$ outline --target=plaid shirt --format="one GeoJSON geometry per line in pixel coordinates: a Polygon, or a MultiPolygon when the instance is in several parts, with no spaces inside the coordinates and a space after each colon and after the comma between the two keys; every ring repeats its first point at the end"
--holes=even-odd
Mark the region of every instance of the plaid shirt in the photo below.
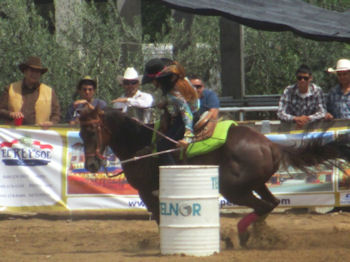
{"type": "Polygon", "coordinates": [[[287,87],[281,97],[279,103],[279,107],[277,113],[278,119],[285,121],[293,121],[294,116],[300,116],[304,115],[309,116],[311,122],[324,118],[326,111],[325,107],[324,96],[321,88],[314,84],[310,84],[308,90],[307,94],[301,94],[296,84],[287,87]]]}
{"type": "Polygon", "coordinates": [[[334,118],[339,119],[350,119],[350,93],[344,94],[341,89],[340,85],[338,83],[338,85],[331,89],[329,93],[328,92],[327,105],[327,109],[329,113],[333,115],[334,118]]]}

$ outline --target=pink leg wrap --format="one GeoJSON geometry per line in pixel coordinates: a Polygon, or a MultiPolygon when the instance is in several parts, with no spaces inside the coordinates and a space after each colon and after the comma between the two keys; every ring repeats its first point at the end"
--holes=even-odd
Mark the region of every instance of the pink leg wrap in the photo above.
{"type": "Polygon", "coordinates": [[[238,228],[238,232],[241,233],[245,232],[247,229],[249,225],[250,225],[257,220],[259,216],[253,212],[242,218],[239,222],[237,226],[238,228]]]}

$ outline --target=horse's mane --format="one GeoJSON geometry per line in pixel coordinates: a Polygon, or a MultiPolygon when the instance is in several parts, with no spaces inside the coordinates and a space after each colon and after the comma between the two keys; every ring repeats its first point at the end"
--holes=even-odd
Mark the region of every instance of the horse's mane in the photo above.
{"type": "Polygon", "coordinates": [[[105,108],[104,111],[104,116],[103,116],[105,123],[113,134],[113,139],[118,139],[118,144],[122,144],[130,148],[135,148],[139,149],[150,144],[151,143],[152,131],[148,129],[131,117],[125,113],[124,113],[117,109],[109,108],[105,108]]]}

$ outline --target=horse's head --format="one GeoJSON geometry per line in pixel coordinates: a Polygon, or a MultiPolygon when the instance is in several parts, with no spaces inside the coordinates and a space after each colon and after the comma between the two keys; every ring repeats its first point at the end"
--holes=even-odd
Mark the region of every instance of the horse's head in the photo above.
{"type": "Polygon", "coordinates": [[[98,107],[96,108],[91,107],[88,103],[84,108],[80,110],[80,114],[79,118],[80,122],[80,136],[83,141],[84,145],[85,161],[85,168],[93,173],[97,172],[101,165],[104,158],[102,154],[107,144],[107,137],[109,137],[108,130],[104,125],[103,114],[104,116],[104,111],[100,110],[98,107]]]}

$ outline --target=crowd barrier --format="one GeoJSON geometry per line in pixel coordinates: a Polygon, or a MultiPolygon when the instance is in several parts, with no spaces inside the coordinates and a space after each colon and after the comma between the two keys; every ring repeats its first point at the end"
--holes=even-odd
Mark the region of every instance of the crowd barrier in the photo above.
{"type": "MultiPolygon", "coordinates": [[[[38,212],[80,210],[135,210],[145,209],[144,203],[140,199],[135,189],[128,184],[118,160],[109,149],[105,154],[107,171],[101,170],[93,174],[84,169],[84,159],[83,146],[78,129],[65,126],[55,127],[45,130],[32,126],[0,126],[0,212],[11,211],[29,211],[38,212]],[[109,176],[120,174],[114,177],[109,176]]],[[[272,192],[281,200],[281,207],[338,207],[350,205],[350,176],[335,168],[330,170],[320,166],[315,168],[313,176],[307,175],[297,170],[279,170],[267,183],[272,192]]],[[[346,122],[338,124],[324,132],[320,126],[307,133],[303,130],[287,129],[280,124],[276,125],[269,123],[265,136],[278,143],[297,143],[303,139],[308,139],[322,134],[324,138],[330,140],[340,134],[350,132],[346,122]]],[[[220,208],[238,208],[220,196],[220,208]]],[[[258,129],[266,128],[266,122],[262,122],[240,123],[242,124],[251,125],[258,129]]]]}

